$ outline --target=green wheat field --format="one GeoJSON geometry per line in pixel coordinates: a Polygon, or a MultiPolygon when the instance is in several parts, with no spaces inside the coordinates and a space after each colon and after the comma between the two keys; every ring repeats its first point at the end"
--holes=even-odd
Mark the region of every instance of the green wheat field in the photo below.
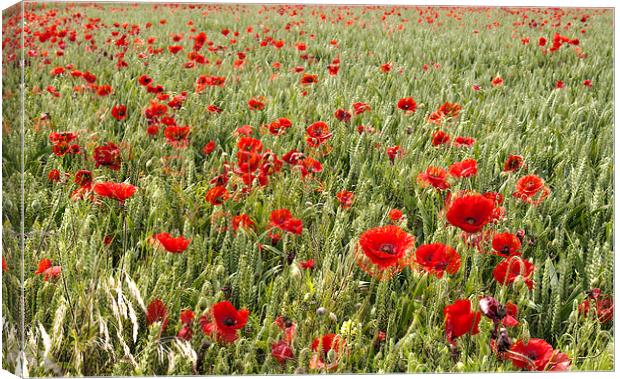
{"type": "Polygon", "coordinates": [[[112,376],[549,371],[614,371],[613,298],[613,9],[521,8],[85,3],[27,3],[3,10],[2,123],[2,368],[26,376],[112,376]]]}

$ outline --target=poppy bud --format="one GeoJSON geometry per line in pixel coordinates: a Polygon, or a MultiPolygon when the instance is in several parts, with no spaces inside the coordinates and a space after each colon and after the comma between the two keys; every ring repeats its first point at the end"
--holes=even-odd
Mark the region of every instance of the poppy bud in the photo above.
{"type": "Polygon", "coordinates": [[[296,253],[294,252],[292,252],[288,254],[286,259],[288,264],[291,265],[294,260],[296,256],[296,253]]]}
{"type": "Polygon", "coordinates": [[[333,322],[337,322],[337,316],[332,312],[330,312],[329,317],[333,322]]]}
{"type": "Polygon", "coordinates": [[[318,316],[322,316],[325,315],[326,311],[327,310],[323,307],[319,307],[316,311],[316,313],[318,316]]]}
{"type": "Polygon", "coordinates": [[[517,237],[520,241],[522,243],[523,243],[525,236],[525,232],[522,228],[515,233],[517,237]]]}
{"type": "Polygon", "coordinates": [[[485,316],[491,319],[495,323],[499,322],[506,314],[505,308],[499,301],[494,298],[490,296],[486,296],[479,301],[479,305],[480,309],[485,316]]]}
{"type": "Polygon", "coordinates": [[[497,352],[500,353],[508,351],[512,345],[512,342],[509,336],[508,336],[506,328],[501,328],[500,331],[499,336],[497,339],[496,344],[497,352]]]}

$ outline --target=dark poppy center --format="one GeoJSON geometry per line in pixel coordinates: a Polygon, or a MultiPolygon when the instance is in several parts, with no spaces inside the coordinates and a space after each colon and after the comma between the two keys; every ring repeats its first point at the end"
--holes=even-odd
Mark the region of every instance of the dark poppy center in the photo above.
{"type": "Polygon", "coordinates": [[[507,254],[511,251],[510,250],[509,246],[504,246],[501,250],[501,251],[503,254],[507,254]]]}
{"type": "Polygon", "coordinates": [[[445,270],[448,265],[448,262],[444,261],[443,262],[439,262],[435,264],[434,268],[435,270],[439,270],[441,271],[445,270]]]}
{"type": "Polygon", "coordinates": [[[468,217],[464,219],[467,224],[474,225],[476,223],[476,219],[472,217],[468,217]]]}
{"type": "Polygon", "coordinates": [[[395,248],[392,244],[384,244],[380,247],[380,251],[384,252],[384,253],[392,255],[396,253],[395,248]]]}
{"type": "Polygon", "coordinates": [[[226,326],[231,327],[229,326],[234,326],[236,323],[235,319],[229,316],[229,317],[224,318],[223,323],[226,326]]]}

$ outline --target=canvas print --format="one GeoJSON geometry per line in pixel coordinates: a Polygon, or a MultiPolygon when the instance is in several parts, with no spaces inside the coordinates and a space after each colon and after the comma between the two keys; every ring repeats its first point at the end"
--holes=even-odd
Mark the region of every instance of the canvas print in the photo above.
{"type": "Polygon", "coordinates": [[[2,368],[24,377],[473,372],[614,371],[613,134],[613,8],[439,7],[435,6],[84,2],[27,2],[3,10],[2,22],[2,368]]]}

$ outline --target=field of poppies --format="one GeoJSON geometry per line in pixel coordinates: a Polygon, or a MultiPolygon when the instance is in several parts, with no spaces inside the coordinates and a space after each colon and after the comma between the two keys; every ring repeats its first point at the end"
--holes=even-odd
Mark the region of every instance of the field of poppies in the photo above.
{"type": "Polygon", "coordinates": [[[2,238],[2,352],[4,369],[30,376],[58,376],[542,371],[614,369],[613,301],[613,10],[603,9],[173,4],[28,3],[3,11],[2,238]]]}

